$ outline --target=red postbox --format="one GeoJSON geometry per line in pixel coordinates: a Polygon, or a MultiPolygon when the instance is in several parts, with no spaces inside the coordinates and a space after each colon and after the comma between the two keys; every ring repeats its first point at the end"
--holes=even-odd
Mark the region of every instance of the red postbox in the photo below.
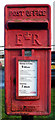
{"type": "Polygon", "coordinates": [[[6,109],[6,113],[10,115],[49,115],[51,111],[51,19],[50,6],[45,4],[46,5],[6,5],[5,8],[5,95],[6,109]]]}

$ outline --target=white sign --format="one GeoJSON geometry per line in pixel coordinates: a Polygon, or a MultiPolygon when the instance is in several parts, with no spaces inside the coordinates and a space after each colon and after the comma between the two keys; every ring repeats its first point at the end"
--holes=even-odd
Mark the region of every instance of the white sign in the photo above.
{"type": "Polygon", "coordinates": [[[19,81],[18,84],[19,84],[18,93],[19,96],[37,96],[37,61],[35,60],[19,60],[18,63],[19,70],[18,81],[19,81]]]}

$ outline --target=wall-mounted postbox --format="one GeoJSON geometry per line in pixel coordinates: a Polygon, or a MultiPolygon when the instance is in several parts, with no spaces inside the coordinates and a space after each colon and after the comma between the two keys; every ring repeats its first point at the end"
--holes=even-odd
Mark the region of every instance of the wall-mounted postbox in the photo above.
{"type": "Polygon", "coordinates": [[[51,34],[51,23],[50,10],[50,6],[48,5],[6,5],[5,8],[5,95],[6,109],[6,113],[12,115],[16,114],[19,115],[46,115],[50,114],[51,110],[51,34]]]}

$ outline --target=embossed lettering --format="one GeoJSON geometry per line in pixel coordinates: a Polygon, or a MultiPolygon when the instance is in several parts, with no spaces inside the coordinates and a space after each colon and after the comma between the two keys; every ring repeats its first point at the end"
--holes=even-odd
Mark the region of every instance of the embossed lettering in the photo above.
{"type": "Polygon", "coordinates": [[[16,40],[18,45],[21,45],[22,43],[22,34],[18,34],[17,36],[16,34],[16,40]]]}
{"type": "Polygon", "coordinates": [[[17,10],[19,11],[16,10],[12,11],[11,9],[9,12],[9,16],[22,16],[26,15],[27,17],[34,16],[45,16],[46,14],[46,10],[26,10],[28,11],[19,10],[21,11],[17,10]]]}
{"type": "Polygon", "coordinates": [[[35,11],[36,10],[32,11],[26,11],[26,16],[29,16],[27,17],[32,16],[45,16],[46,15],[46,11],[44,10],[39,10],[35,11]]]}
{"type": "MultiPolygon", "coordinates": [[[[25,32],[27,33],[20,33],[16,35],[16,40],[18,45],[22,45],[23,44],[23,40],[30,40],[32,41],[32,45],[40,45],[41,47],[42,44],[40,42],[37,34],[32,34],[34,33],[25,32]]],[[[24,41],[24,42],[25,42],[26,41],[24,41]]]]}
{"type": "Polygon", "coordinates": [[[40,107],[38,106],[39,107],[33,106],[18,106],[18,111],[21,111],[26,112],[24,111],[28,112],[39,111],[40,107]]]}
{"type": "Polygon", "coordinates": [[[38,39],[38,35],[36,33],[33,37],[33,44],[36,45],[36,44],[41,45],[41,44],[38,39]]]}
{"type": "Polygon", "coordinates": [[[28,11],[26,11],[26,16],[31,16],[30,12],[28,11]]]}
{"type": "Polygon", "coordinates": [[[9,11],[9,16],[23,16],[23,13],[25,12],[21,11],[9,11]]]}
{"type": "Polygon", "coordinates": [[[23,34],[24,39],[27,40],[31,40],[32,35],[30,33],[26,32],[27,33],[23,34]]]}

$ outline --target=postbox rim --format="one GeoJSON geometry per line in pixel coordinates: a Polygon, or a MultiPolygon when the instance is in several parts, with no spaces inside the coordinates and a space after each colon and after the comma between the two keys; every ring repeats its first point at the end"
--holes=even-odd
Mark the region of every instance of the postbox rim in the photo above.
{"type": "Polygon", "coordinates": [[[51,5],[49,4],[6,4],[4,7],[4,8],[9,7],[25,7],[23,6],[28,7],[33,7],[31,6],[38,7],[36,6],[40,7],[38,6],[43,7],[41,6],[45,7],[49,7],[51,10],[51,5]]]}

